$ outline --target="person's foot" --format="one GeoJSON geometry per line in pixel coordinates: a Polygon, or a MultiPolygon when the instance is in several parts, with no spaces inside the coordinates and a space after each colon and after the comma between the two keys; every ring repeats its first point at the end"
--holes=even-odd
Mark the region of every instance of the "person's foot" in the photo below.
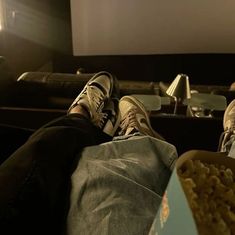
{"type": "Polygon", "coordinates": [[[223,125],[224,131],[221,136],[218,150],[222,152],[228,152],[231,146],[231,142],[228,146],[227,144],[232,136],[235,134],[235,100],[233,100],[227,107],[224,113],[223,121],[223,125]]]}
{"type": "Polygon", "coordinates": [[[77,97],[72,104],[68,110],[68,114],[75,113],[79,113],[89,118],[94,125],[102,129],[106,133],[112,136],[115,132],[119,124],[118,121],[118,113],[115,108],[114,102],[111,98],[115,85],[115,80],[111,74],[107,72],[99,72],[92,77],[87,83],[84,88],[77,97]]]}
{"type": "Polygon", "coordinates": [[[148,135],[162,140],[165,139],[161,136],[156,132],[155,132],[151,126],[149,117],[144,106],[139,100],[132,96],[125,96],[120,99],[119,104],[119,109],[121,121],[120,122],[120,128],[119,135],[127,135],[131,134],[135,132],[139,132],[145,135],[148,135]]]}

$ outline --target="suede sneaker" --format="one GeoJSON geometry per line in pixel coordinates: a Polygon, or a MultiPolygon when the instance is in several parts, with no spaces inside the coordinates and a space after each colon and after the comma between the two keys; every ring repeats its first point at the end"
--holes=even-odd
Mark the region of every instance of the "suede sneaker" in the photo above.
{"type": "Polygon", "coordinates": [[[120,99],[119,103],[120,119],[120,128],[119,135],[127,135],[131,134],[135,132],[139,132],[145,135],[147,135],[163,140],[165,139],[157,133],[151,126],[149,116],[144,106],[139,100],[132,96],[125,96],[120,99]]]}
{"type": "Polygon", "coordinates": [[[99,72],[94,75],[87,83],[83,89],[74,101],[68,110],[68,114],[70,114],[73,108],[79,105],[86,109],[89,114],[91,122],[96,126],[102,129],[106,134],[112,135],[116,130],[119,125],[117,117],[118,113],[116,112],[113,100],[111,99],[113,90],[115,86],[115,80],[111,74],[107,72],[99,72]]]}
{"type": "Polygon", "coordinates": [[[223,125],[224,131],[221,135],[219,143],[218,151],[223,152],[228,152],[230,148],[232,143],[228,144],[230,139],[231,139],[231,136],[234,136],[235,132],[235,100],[233,100],[227,107],[224,113],[223,121],[223,125]]]}

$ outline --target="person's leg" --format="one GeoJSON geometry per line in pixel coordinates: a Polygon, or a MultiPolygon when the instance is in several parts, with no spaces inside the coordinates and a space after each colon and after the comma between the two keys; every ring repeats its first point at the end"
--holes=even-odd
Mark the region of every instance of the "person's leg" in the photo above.
{"type": "Polygon", "coordinates": [[[119,136],[115,137],[114,141],[97,146],[90,146],[83,151],[80,159],[80,163],[73,173],[71,180],[73,185],[70,196],[70,206],[67,218],[67,234],[71,235],[80,234],[92,234],[97,235],[106,233],[114,235],[119,234],[135,234],[147,234],[154,218],[166,187],[177,157],[177,153],[175,147],[162,139],[151,127],[148,115],[142,103],[134,97],[130,96],[124,96],[119,102],[119,106],[121,121],[119,136]],[[79,177],[84,179],[78,182],[79,177]]]}
{"type": "MultiPolygon", "coordinates": [[[[111,90],[112,77],[102,74],[91,81],[87,85],[70,108],[67,116],[58,119],[47,124],[34,133],[25,144],[9,157],[0,167],[0,221],[2,226],[7,225],[9,230],[20,231],[33,234],[45,234],[44,229],[48,226],[47,230],[48,234],[52,232],[50,228],[56,231],[55,223],[61,223],[65,207],[65,199],[68,188],[69,179],[74,158],[78,152],[82,150],[84,146],[94,145],[111,140],[111,136],[106,134],[101,131],[98,118],[95,123],[90,121],[92,116],[99,117],[103,118],[102,112],[102,108],[89,110],[90,106],[95,104],[89,104],[90,96],[96,94],[99,98],[96,107],[105,107],[104,103],[110,98],[111,90]],[[40,228],[30,229],[33,225],[38,227],[41,224],[40,228]],[[86,87],[92,90],[88,95],[86,87]]],[[[61,228],[58,224],[57,228],[61,228]]]]}
{"type": "Polygon", "coordinates": [[[32,219],[35,223],[39,215],[49,218],[52,217],[52,221],[57,216],[62,214],[65,205],[63,201],[67,191],[72,162],[77,153],[85,146],[97,144],[108,141],[112,138],[99,129],[92,125],[89,120],[78,114],[74,114],[69,116],[61,118],[47,125],[39,130],[5,162],[0,167],[0,172],[1,212],[5,212],[10,213],[10,218],[19,220],[10,222],[16,222],[25,226],[21,220],[32,219]],[[20,213],[17,215],[13,214],[20,213]]]}
{"type": "MultiPolygon", "coordinates": [[[[128,139],[135,138],[139,135],[144,136],[150,139],[150,142],[154,142],[158,146],[156,149],[156,158],[161,159],[162,163],[166,166],[166,169],[170,169],[172,171],[174,168],[175,163],[178,155],[175,146],[166,141],[163,136],[162,136],[153,129],[150,122],[149,115],[145,107],[142,102],[141,102],[136,98],[132,96],[125,96],[120,99],[119,105],[120,117],[120,123],[119,136],[115,137],[114,140],[128,139]],[[158,154],[163,153],[165,154],[158,154]]],[[[159,184],[165,185],[166,188],[167,177],[163,177],[159,184]]],[[[161,167],[156,171],[164,172],[161,167]]]]}

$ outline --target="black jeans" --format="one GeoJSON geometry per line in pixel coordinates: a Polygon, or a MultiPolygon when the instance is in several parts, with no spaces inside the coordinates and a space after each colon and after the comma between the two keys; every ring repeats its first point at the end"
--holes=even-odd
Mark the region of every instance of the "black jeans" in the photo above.
{"type": "Polygon", "coordinates": [[[81,115],[77,114],[72,114],[52,121],[39,129],[28,139],[26,143],[13,153],[0,167],[0,234],[13,234],[21,232],[23,234],[62,234],[63,232],[66,213],[68,206],[68,198],[70,187],[70,176],[73,170],[75,156],[81,152],[84,147],[98,144],[109,141],[113,138],[107,135],[97,128],[87,119],[81,115]]]}

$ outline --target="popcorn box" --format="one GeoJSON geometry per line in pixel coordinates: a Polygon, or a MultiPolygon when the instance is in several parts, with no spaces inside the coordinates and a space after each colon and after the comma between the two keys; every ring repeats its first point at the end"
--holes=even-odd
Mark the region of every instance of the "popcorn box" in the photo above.
{"type": "Polygon", "coordinates": [[[215,164],[216,163],[230,168],[235,173],[235,159],[226,156],[222,153],[215,153],[207,151],[197,150],[192,150],[185,153],[180,156],[176,163],[175,169],[173,171],[167,187],[163,196],[162,201],[152,225],[150,230],[149,235],[199,235],[195,221],[192,212],[185,194],[180,181],[177,171],[182,165],[185,161],[189,159],[196,160],[200,160],[205,163],[215,164]]]}

